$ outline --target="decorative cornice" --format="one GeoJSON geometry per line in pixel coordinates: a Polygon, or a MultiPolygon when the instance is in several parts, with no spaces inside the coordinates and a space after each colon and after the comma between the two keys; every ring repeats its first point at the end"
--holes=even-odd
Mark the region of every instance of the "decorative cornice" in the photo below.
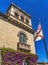
{"type": "MultiPolygon", "coordinates": [[[[16,17],[9,13],[8,12],[9,17],[10,15],[13,16],[15,19],[16,17]]],[[[32,26],[22,21],[24,23],[31,27],[32,26]]],[[[17,19],[20,21],[21,21],[19,18],[17,19]]],[[[17,14],[18,14],[18,13],[17,12],[17,14]]]]}
{"type": "Polygon", "coordinates": [[[4,14],[0,12],[0,18],[4,19],[4,21],[5,19],[7,23],[8,22],[22,29],[23,29],[28,32],[32,34],[35,34],[33,33],[36,32],[27,26],[22,25],[24,24],[17,22],[19,21],[12,19],[14,18],[11,18],[7,15],[4,14]]]}
{"type": "Polygon", "coordinates": [[[21,23],[16,20],[14,20],[14,19],[9,17],[8,21],[12,24],[19,27],[20,28],[32,34],[34,34],[34,30],[31,29],[33,28],[29,28],[29,27],[24,25],[24,24],[21,23]]]}

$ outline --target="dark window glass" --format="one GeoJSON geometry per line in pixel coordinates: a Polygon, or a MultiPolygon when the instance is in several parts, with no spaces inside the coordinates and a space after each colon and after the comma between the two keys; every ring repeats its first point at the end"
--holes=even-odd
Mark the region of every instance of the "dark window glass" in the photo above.
{"type": "Polygon", "coordinates": [[[26,37],[22,32],[20,35],[20,42],[22,43],[26,43],[26,37]]]}
{"type": "Polygon", "coordinates": [[[26,24],[29,24],[29,22],[26,18],[26,24]]]}
{"type": "Polygon", "coordinates": [[[19,16],[17,13],[16,14],[15,12],[15,16],[18,20],[19,16]]]}
{"type": "Polygon", "coordinates": [[[21,16],[21,21],[24,22],[24,18],[25,17],[21,16]]]}

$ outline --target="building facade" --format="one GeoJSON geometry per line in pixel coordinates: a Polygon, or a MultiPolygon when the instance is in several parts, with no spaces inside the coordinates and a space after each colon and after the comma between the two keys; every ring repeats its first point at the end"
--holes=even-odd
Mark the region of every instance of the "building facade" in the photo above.
{"type": "MultiPolygon", "coordinates": [[[[30,15],[21,10],[21,9],[14,4],[12,3],[7,10],[5,14],[1,13],[0,14],[0,49],[2,47],[3,49],[3,47],[7,48],[11,48],[16,50],[17,51],[24,51],[28,53],[32,53],[36,55],[35,50],[34,41],[33,37],[34,29],[33,31],[31,23],[31,19],[30,15]]],[[[32,62],[33,64],[32,65],[35,65],[36,64],[36,61],[32,62]],[[34,64],[34,63],[35,63],[35,64],[34,64]]]]}

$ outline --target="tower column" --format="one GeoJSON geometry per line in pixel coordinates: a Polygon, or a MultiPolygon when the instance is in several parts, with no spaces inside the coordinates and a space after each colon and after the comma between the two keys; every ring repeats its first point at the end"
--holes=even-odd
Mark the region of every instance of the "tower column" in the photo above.
{"type": "Polygon", "coordinates": [[[26,23],[26,18],[24,18],[24,22],[26,23]]]}
{"type": "Polygon", "coordinates": [[[21,16],[19,14],[19,19],[21,19],[21,16]]]}

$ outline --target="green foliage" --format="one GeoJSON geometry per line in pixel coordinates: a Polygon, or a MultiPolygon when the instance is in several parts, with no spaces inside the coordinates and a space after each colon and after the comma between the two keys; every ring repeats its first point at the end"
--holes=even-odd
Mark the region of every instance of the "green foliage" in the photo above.
{"type": "MultiPolygon", "coordinates": [[[[17,60],[15,61],[15,59],[14,58],[17,58],[19,60],[19,62],[22,62],[22,59],[24,60],[24,59],[28,58],[29,59],[30,57],[31,61],[32,61],[32,57],[34,62],[36,62],[37,59],[37,55],[36,54],[29,53],[24,51],[20,51],[20,50],[15,51],[17,50],[11,49],[11,48],[5,48],[4,46],[3,48],[0,48],[1,51],[1,55],[2,55],[2,65],[7,65],[9,64],[12,65],[12,63],[15,63],[14,65],[18,65],[18,64],[16,64],[17,60]],[[8,52],[10,53],[10,55],[8,55],[8,52]],[[18,56],[15,55],[15,54],[18,54],[18,56]],[[8,58],[10,58],[10,62],[8,58]],[[7,61],[6,63],[5,61],[7,61]],[[11,61],[14,60],[14,61],[11,61]],[[11,60],[11,59],[13,59],[11,60]],[[11,52],[11,53],[10,52],[11,52]],[[15,56],[15,57],[14,56],[15,56]],[[29,57],[29,58],[28,57],[29,57]],[[19,59],[18,58],[19,58],[19,59]],[[7,60],[6,59],[7,59],[7,60]]],[[[34,63],[31,64],[34,65],[34,63]]]]}
{"type": "Polygon", "coordinates": [[[7,52],[12,52],[21,53],[25,55],[26,54],[28,54],[32,57],[36,57],[37,59],[37,55],[35,54],[24,52],[26,51],[23,52],[19,50],[17,51],[13,49],[9,48],[2,47],[4,48],[0,48],[2,57],[2,60],[4,60],[4,57],[7,52]]]}
{"type": "Polygon", "coordinates": [[[1,51],[2,59],[3,60],[6,53],[10,51],[11,52],[19,52],[23,54],[29,54],[33,57],[37,57],[37,55],[36,54],[28,53],[24,51],[23,52],[19,50],[17,51],[13,49],[9,48],[2,47],[4,48],[0,48],[1,51]]]}
{"type": "Polygon", "coordinates": [[[5,55],[8,51],[15,52],[15,50],[10,48],[8,48],[2,47],[4,48],[0,48],[2,57],[2,61],[3,60],[5,55]]]}

